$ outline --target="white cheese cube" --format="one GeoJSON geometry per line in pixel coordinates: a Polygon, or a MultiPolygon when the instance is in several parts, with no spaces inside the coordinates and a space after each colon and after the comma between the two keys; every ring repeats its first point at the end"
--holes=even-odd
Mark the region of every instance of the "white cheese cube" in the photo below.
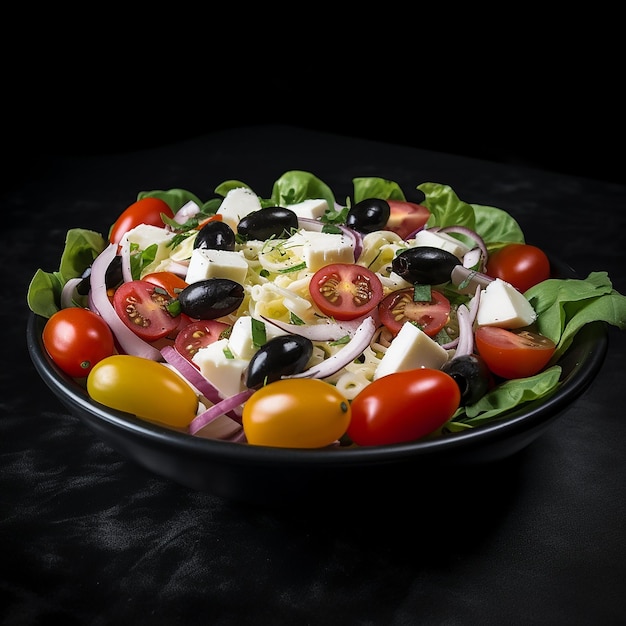
{"type": "Polygon", "coordinates": [[[300,231],[304,239],[304,244],[302,252],[302,256],[306,264],[309,271],[314,272],[327,265],[334,263],[354,263],[354,249],[352,241],[342,234],[337,234],[308,231],[300,231]]]}
{"type": "Polygon", "coordinates": [[[140,250],[144,250],[155,243],[158,247],[158,251],[157,255],[162,259],[170,255],[167,246],[168,242],[176,235],[172,232],[168,231],[163,228],[146,224],[141,224],[125,233],[119,244],[123,246],[127,241],[132,244],[136,244],[140,250]]]}
{"type": "Polygon", "coordinates": [[[313,219],[318,219],[322,217],[328,208],[328,202],[324,199],[309,199],[296,204],[288,205],[286,206],[295,213],[299,217],[313,219]]]}
{"type": "Polygon", "coordinates": [[[407,321],[403,325],[384,355],[374,374],[374,380],[395,372],[419,368],[428,368],[439,369],[448,361],[448,352],[440,345],[415,325],[407,321]]]}
{"type": "MultiPolygon", "coordinates": [[[[236,321],[233,326],[228,342],[228,346],[233,355],[239,358],[249,360],[257,352],[258,348],[253,341],[252,326],[252,316],[241,316],[236,321]]],[[[265,323],[266,342],[279,335],[289,334],[272,324],[265,323]]]]}
{"type": "Polygon", "coordinates": [[[500,279],[494,279],[481,293],[476,319],[477,326],[496,326],[509,329],[525,327],[533,323],[536,319],[536,313],[528,300],[516,289],[510,284],[500,279]]]}
{"type": "Polygon", "coordinates": [[[422,246],[427,246],[439,248],[447,251],[453,254],[461,260],[470,249],[469,247],[459,240],[445,233],[434,233],[427,229],[424,229],[415,234],[413,246],[417,247],[422,246]]]}
{"type": "Polygon", "coordinates": [[[242,218],[253,212],[261,209],[261,204],[257,195],[249,188],[242,187],[229,190],[216,213],[222,216],[222,220],[230,226],[236,234],[237,231],[237,225],[242,218]]]}
{"type": "Polygon", "coordinates": [[[245,359],[235,358],[228,358],[223,350],[228,349],[228,339],[220,339],[205,347],[199,349],[193,357],[193,361],[199,368],[203,376],[217,388],[221,396],[225,398],[245,390],[244,373],[249,362],[245,359]]]}
{"type": "Polygon", "coordinates": [[[192,252],[185,279],[188,284],[209,278],[227,278],[244,285],[248,268],[248,264],[242,252],[237,251],[217,250],[202,248],[196,248],[192,252]]]}

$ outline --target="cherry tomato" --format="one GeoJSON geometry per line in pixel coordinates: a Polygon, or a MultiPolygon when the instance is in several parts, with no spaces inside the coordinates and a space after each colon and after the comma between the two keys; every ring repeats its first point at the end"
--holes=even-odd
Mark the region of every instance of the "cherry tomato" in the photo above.
{"type": "Polygon", "coordinates": [[[115,310],[122,321],[136,334],[145,341],[151,342],[166,336],[178,327],[179,319],[171,315],[166,308],[172,299],[168,295],[164,294],[152,283],[142,280],[134,280],[122,284],[115,292],[113,298],[113,303],[115,310]]]}
{"type": "Polygon", "coordinates": [[[168,293],[173,298],[177,298],[180,293],[188,284],[184,279],[170,271],[158,271],[143,276],[142,280],[149,282],[159,287],[168,293]]]}
{"type": "Polygon", "coordinates": [[[330,445],[344,435],[351,418],[350,403],[334,386],[319,379],[283,379],[268,384],[254,393],[243,406],[242,421],[245,435],[249,444],[293,448],[317,448],[330,445]]]}
{"type": "Polygon", "coordinates": [[[392,373],[375,380],[356,395],[351,404],[352,415],[347,434],[354,443],[361,446],[383,445],[414,441],[434,432],[451,418],[459,406],[461,397],[459,386],[451,376],[438,369],[419,368],[392,373]]]}
{"type": "Polygon", "coordinates": [[[72,377],[79,378],[87,376],[94,366],[100,361],[116,352],[112,331],[103,319],[97,314],[90,310],[77,307],[70,307],[58,311],[49,318],[44,327],[42,338],[45,349],[56,365],[65,373],[72,377]]]}
{"type": "Polygon", "coordinates": [[[483,326],[477,328],[475,332],[475,341],[478,352],[489,368],[495,375],[508,379],[529,377],[537,373],[546,366],[556,349],[555,343],[547,337],[528,330],[509,330],[497,327],[483,326]]]}
{"type": "Polygon", "coordinates": [[[318,270],[311,279],[309,289],[313,301],[323,314],[338,320],[351,320],[366,314],[379,304],[383,296],[383,288],[379,277],[372,271],[362,266],[346,263],[334,263],[326,266],[318,270]]]}
{"type": "Polygon", "coordinates": [[[173,211],[164,200],[154,197],[144,197],[127,207],[120,215],[111,228],[109,235],[109,239],[110,243],[119,243],[124,234],[130,230],[141,224],[146,224],[161,227],[165,226],[161,216],[162,213],[171,218],[174,216],[173,211]]]}
{"type": "Polygon", "coordinates": [[[424,206],[413,202],[394,200],[387,200],[390,207],[390,216],[385,227],[386,230],[390,230],[396,233],[404,239],[424,225],[430,217],[430,211],[424,206]]]}
{"type": "Polygon", "coordinates": [[[414,300],[414,289],[410,287],[392,292],[383,299],[379,306],[380,320],[393,335],[397,334],[406,321],[410,321],[414,323],[426,334],[433,337],[445,326],[448,321],[451,309],[449,300],[440,292],[436,290],[431,290],[431,300],[423,302],[414,300]]]}
{"type": "Polygon", "coordinates": [[[192,362],[193,357],[199,349],[205,347],[218,340],[223,332],[229,329],[231,325],[215,320],[199,320],[194,321],[181,328],[176,337],[174,344],[175,349],[188,360],[192,362]]]}
{"type": "Polygon", "coordinates": [[[550,263],[546,254],[539,248],[533,245],[518,243],[511,243],[495,251],[490,255],[486,267],[486,274],[495,278],[499,278],[509,283],[523,293],[531,287],[549,278],[551,274],[550,263]]]}
{"type": "Polygon", "coordinates": [[[187,427],[197,414],[198,399],[194,390],[181,376],[161,363],[132,355],[113,355],[102,360],[93,368],[87,379],[87,391],[92,399],[110,408],[130,413],[147,420],[174,427],[183,428],[187,427]]]}

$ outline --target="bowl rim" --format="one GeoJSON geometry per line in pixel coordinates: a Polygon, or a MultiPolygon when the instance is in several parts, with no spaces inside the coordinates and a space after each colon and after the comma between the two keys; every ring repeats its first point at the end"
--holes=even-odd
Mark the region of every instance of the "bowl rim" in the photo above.
{"type": "MultiPolygon", "coordinates": [[[[419,458],[432,459],[441,455],[449,456],[460,450],[466,451],[544,426],[555,418],[588,388],[602,367],[608,348],[607,324],[601,321],[588,323],[579,330],[569,348],[558,362],[566,363],[559,386],[549,395],[526,404],[502,418],[477,427],[446,436],[405,443],[376,446],[342,448],[302,449],[267,447],[195,436],[143,420],[133,415],[111,409],[92,400],[82,386],[64,373],[54,364],[43,346],[42,333],[46,319],[30,311],[27,323],[27,345],[30,356],[36,370],[45,383],[69,410],[75,409],[79,417],[91,427],[107,426],[146,440],[152,444],[174,446],[181,452],[231,464],[255,466],[269,466],[282,465],[316,467],[334,467],[392,463],[419,458]]],[[[549,257],[557,273],[566,277],[577,277],[573,269],[557,259],[549,257]]]]}

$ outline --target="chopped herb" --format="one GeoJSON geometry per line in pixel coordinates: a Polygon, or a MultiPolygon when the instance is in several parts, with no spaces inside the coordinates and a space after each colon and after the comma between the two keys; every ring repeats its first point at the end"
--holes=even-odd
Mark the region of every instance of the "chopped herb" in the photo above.
{"type": "Polygon", "coordinates": [[[413,302],[430,302],[432,299],[431,286],[427,284],[422,284],[416,283],[414,285],[413,302]]]}
{"type": "Polygon", "coordinates": [[[266,327],[265,323],[255,318],[251,318],[251,328],[252,340],[254,347],[259,348],[264,345],[267,341],[266,327]]]}
{"type": "Polygon", "coordinates": [[[290,323],[296,325],[305,325],[305,322],[294,313],[290,311],[290,323]]]}
{"type": "Polygon", "coordinates": [[[278,273],[283,274],[287,274],[293,272],[299,271],[307,268],[306,262],[303,262],[298,264],[291,267],[278,270],[278,273]]]}
{"type": "Polygon", "coordinates": [[[338,339],[331,342],[330,343],[331,346],[343,345],[349,343],[350,339],[350,335],[346,335],[338,339]]]}

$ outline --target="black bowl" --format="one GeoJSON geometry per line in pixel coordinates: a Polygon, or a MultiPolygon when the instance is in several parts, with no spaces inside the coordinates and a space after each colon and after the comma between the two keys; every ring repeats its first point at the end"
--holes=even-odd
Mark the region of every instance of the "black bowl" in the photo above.
{"type": "MultiPolygon", "coordinates": [[[[418,472],[458,472],[468,468],[496,462],[510,457],[530,444],[586,390],[600,370],[608,347],[607,327],[603,322],[590,323],[579,331],[570,347],[560,360],[562,375],[559,387],[549,396],[529,403],[499,421],[445,437],[402,444],[348,449],[339,447],[315,450],[300,450],[263,447],[196,437],[155,425],[125,413],[109,409],[91,400],[83,388],[57,368],[46,353],[42,343],[42,332],[46,319],[31,313],[27,328],[28,349],[37,372],[62,403],[110,446],[147,469],[183,485],[234,500],[252,503],[288,503],[304,498],[310,501],[321,498],[373,495],[395,488],[408,489],[418,472]]],[[[574,270],[552,258],[553,275],[564,277],[575,277],[574,270]]]]}

